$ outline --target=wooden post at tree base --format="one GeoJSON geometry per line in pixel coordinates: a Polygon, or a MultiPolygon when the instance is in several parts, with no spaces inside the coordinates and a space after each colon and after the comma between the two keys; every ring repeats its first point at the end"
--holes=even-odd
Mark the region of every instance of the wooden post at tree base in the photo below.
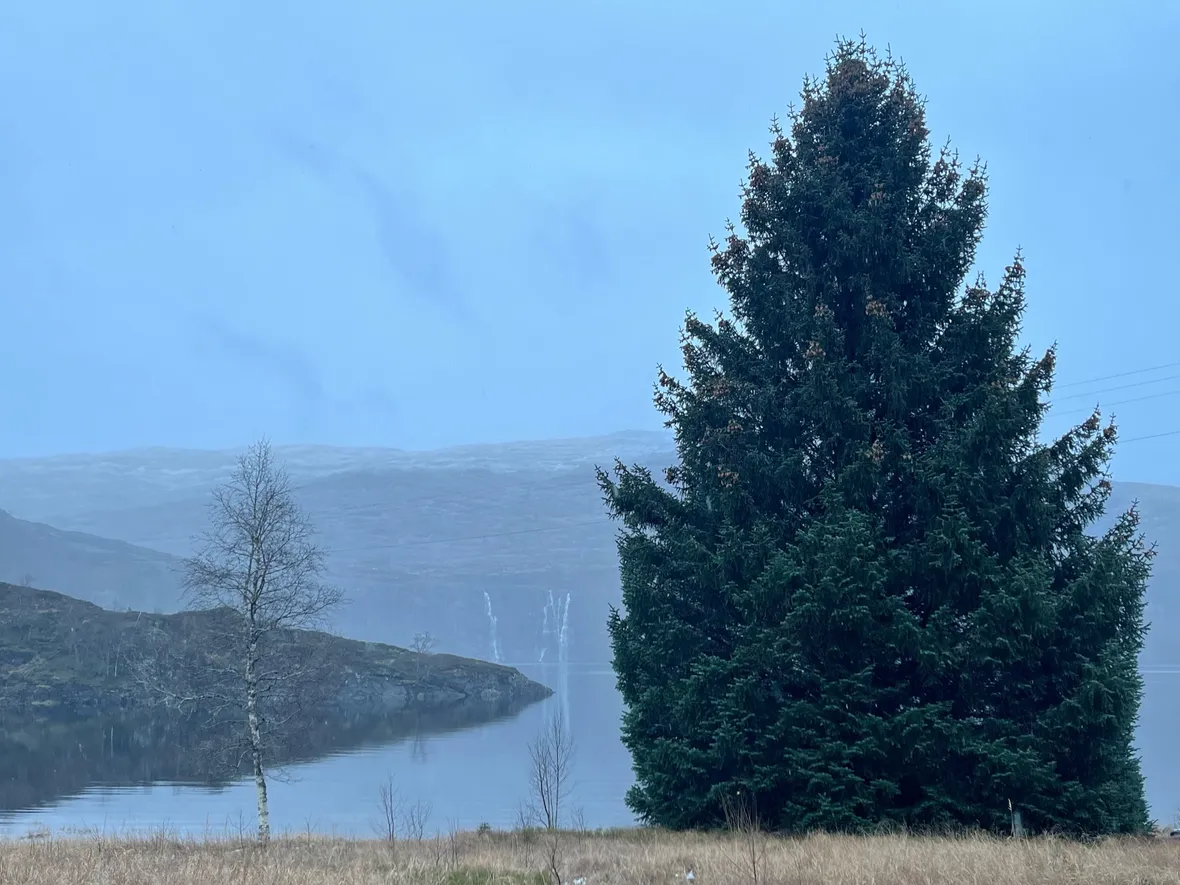
{"type": "Polygon", "coordinates": [[[1008,803],[1011,819],[1011,833],[1014,838],[1019,838],[1025,836],[1021,813],[1018,809],[1015,809],[1010,798],[1008,803]]]}

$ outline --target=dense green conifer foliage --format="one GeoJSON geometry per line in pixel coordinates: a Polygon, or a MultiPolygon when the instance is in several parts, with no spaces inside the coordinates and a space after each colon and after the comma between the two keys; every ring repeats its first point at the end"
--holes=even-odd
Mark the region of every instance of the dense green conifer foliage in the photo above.
{"type": "Polygon", "coordinates": [[[620,463],[598,475],[610,512],[622,521],[619,542],[624,608],[611,616],[614,664],[625,703],[623,733],[637,776],[628,804],[648,822],[678,828],[719,824],[725,807],[739,801],[769,828],[858,830],[891,823],[923,828],[967,826],[1007,830],[1010,799],[1031,831],[1136,832],[1148,825],[1141,774],[1131,744],[1142,688],[1136,664],[1143,640],[1143,593],[1151,562],[1132,510],[1101,538],[1087,532],[1101,515],[1110,488],[1105,471],[1117,433],[1095,415],[1053,442],[1037,442],[1054,372],[1054,351],[1036,358],[1018,344],[1026,275],[1018,255],[996,288],[964,283],[984,226],[986,190],[983,167],[962,168],[951,150],[932,151],[921,100],[904,69],[859,42],[840,42],[821,81],[807,81],[788,133],[774,126],[770,160],[750,159],[739,227],[714,249],[713,268],[731,307],[709,324],[689,314],[682,339],[686,381],[659,372],[655,402],[676,434],[679,461],[661,477],[620,463]]]}

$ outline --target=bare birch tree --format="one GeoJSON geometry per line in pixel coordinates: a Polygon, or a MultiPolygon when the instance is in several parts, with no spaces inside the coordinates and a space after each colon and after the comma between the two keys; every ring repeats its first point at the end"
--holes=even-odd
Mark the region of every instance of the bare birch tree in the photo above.
{"type": "Polygon", "coordinates": [[[424,678],[430,666],[429,656],[432,654],[436,641],[432,634],[428,632],[416,632],[413,636],[410,650],[414,652],[415,656],[414,662],[415,678],[418,685],[417,691],[424,690],[424,678]]]}
{"type": "Polygon", "coordinates": [[[547,868],[556,885],[562,884],[562,818],[571,787],[570,781],[575,745],[560,712],[556,712],[547,720],[543,729],[529,745],[529,796],[520,812],[522,822],[543,829],[547,868]]]}
{"type": "Polygon", "coordinates": [[[277,463],[269,442],[265,439],[251,446],[240,458],[228,482],[214,491],[210,509],[210,528],[197,539],[198,552],[185,562],[183,583],[187,604],[194,609],[229,609],[237,626],[230,639],[234,679],[239,681],[246,751],[256,786],[259,842],[268,842],[270,831],[266,773],[268,758],[266,714],[268,698],[288,691],[294,677],[289,659],[269,660],[266,649],[288,631],[321,628],[328,612],[342,601],[341,590],[323,583],[324,553],[314,540],[314,529],[299,505],[285,470],[277,463]]]}

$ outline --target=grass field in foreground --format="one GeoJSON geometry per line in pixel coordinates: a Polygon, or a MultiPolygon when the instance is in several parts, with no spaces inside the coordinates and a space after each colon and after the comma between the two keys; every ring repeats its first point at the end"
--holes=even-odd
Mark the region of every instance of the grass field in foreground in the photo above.
{"type": "MultiPolygon", "coordinates": [[[[639,830],[597,834],[561,834],[557,862],[564,881],[583,885],[663,885],[684,880],[691,869],[693,885],[779,885],[1034,885],[1172,885],[1180,885],[1180,839],[1109,840],[1086,845],[1055,839],[928,838],[900,836],[853,837],[820,835],[792,840],[738,835],[683,834],[639,830]]],[[[385,842],[284,836],[264,848],[233,840],[185,840],[170,838],[26,838],[0,841],[0,883],[118,885],[213,885],[217,883],[265,883],[269,885],[493,885],[543,885],[549,857],[547,834],[465,833],[414,841],[385,842]]]]}

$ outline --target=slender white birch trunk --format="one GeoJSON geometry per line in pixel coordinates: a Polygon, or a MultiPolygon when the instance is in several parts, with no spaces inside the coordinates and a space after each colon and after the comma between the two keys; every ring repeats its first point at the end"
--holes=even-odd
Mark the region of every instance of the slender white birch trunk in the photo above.
{"type": "Polygon", "coordinates": [[[246,696],[246,708],[253,773],[256,787],[257,801],[258,839],[260,843],[268,843],[270,835],[270,830],[267,786],[263,762],[263,745],[258,707],[257,678],[256,668],[257,650],[256,640],[252,640],[249,646],[245,670],[246,696]]]}

